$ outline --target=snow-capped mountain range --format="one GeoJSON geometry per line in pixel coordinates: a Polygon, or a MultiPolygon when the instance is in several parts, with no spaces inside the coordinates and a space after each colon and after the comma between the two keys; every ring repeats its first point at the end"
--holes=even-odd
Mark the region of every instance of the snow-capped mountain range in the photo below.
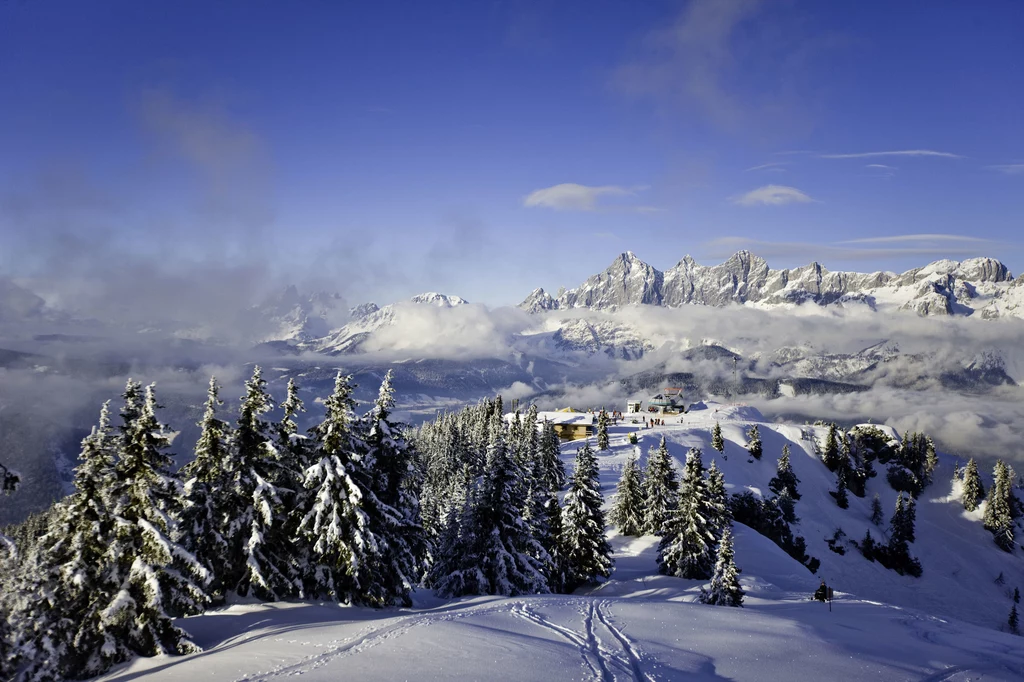
{"type": "Polygon", "coordinates": [[[963,261],[941,260],[900,274],[879,271],[871,273],[831,272],[817,262],[795,269],[771,269],[763,258],[744,250],[736,253],[721,265],[701,266],[688,256],[663,273],[630,252],[623,253],[603,272],[589,278],[578,287],[551,295],[538,287],[519,306],[529,312],[576,309],[607,310],[630,305],[648,305],[674,307],[691,304],[721,307],[733,304],[747,304],[768,307],[797,305],[810,302],[821,306],[861,304],[877,310],[896,308],[924,315],[978,315],[985,319],[1006,316],[1024,317],[1024,279],[1014,279],[1004,264],[992,258],[975,258],[963,261]]]}

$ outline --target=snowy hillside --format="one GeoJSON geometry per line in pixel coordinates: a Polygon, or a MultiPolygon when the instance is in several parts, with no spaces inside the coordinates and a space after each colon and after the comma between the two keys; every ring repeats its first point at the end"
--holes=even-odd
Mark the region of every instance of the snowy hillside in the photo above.
{"type": "MultiPolygon", "coordinates": [[[[567,595],[441,599],[422,589],[415,594],[413,608],[377,611],[320,604],[243,604],[179,621],[207,651],[187,657],[139,659],[99,679],[214,680],[272,680],[299,674],[310,680],[497,679],[672,680],[687,676],[702,680],[1019,680],[1024,678],[1024,639],[1001,631],[1011,607],[1013,587],[1024,584],[1020,555],[1001,552],[979,522],[984,509],[965,513],[951,482],[954,459],[941,455],[934,482],[918,498],[916,540],[909,546],[924,568],[921,578],[900,575],[864,558],[847,540],[843,556],[829,549],[828,542],[841,527],[849,540],[861,538],[868,529],[884,542],[885,529],[871,524],[870,498],[878,492],[888,519],[897,496],[881,475],[868,481],[865,498],[851,496],[849,509],[840,509],[828,493],[836,479],[815,454],[811,438],[824,439],[826,428],[764,422],[755,408],[707,403],[706,409],[695,410],[662,426],[643,429],[630,423],[610,427],[611,449],[597,454],[601,486],[608,508],[627,457],[639,447],[642,463],[663,436],[679,470],[690,447],[702,448],[706,466],[713,461],[723,471],[728,491],[766,495],[783,445],[790,444],[792,467],[800,482],[794,531],[807,539],[807,551],[822,562],[816,576],[762,535],[736,523],[736,559],[747,595],[742,609],[697,604],[702,582],[657,575],[657,537],[625,538],[609,530],[616,564],[610,580],[567,595]],[[824,577],[837,593],[832,607],[807,599],[824,577]],[[754,461],[745,448],[749,428],[758,425],[765,455],[754,461]],[[725,442],[724,454],[713,451],[711,431],[719,422],[725,442]],[[638,447],[626,442],[630,432],[639,436],[638,447]]],[[[562,446],[562,459],[570,464],[577,442],[562,446]]]]}

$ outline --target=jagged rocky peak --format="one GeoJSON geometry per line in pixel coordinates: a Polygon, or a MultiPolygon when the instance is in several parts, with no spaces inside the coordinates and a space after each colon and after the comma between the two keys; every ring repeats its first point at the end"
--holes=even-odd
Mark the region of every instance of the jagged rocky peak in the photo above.
{"type": "Polygon", "coordinates": [[[372,302],[367,302],[354,307],[349,310],[349,314],[350,318],[358,320],[377,312],[380,310],[379,306],[372,302]]]}
{"type": "Polygon", "coordinates": [[[452,296],[434,292],[428,292],[411,297],[411,302],[419,304],[428,304],[446,308],[456,307],[455,306],[468,304],[468,301],[457,296],[452,296]]]}
{"type": "Polygon", "coordinates": [[[542,288],[537,288],[530,293],[527,297],[519,306],[527,312],[533,313],[557,309],[558,305],[556,300],[542,288]]]}
{"type": "Polygon", "coordinates": [[[764,259],[747,250],[740,250],[719,265],[703,266],[688,255],[663,274],[630,252],[623,253],[603,272],[589,278],[578,287],[551,296],[537,289],[519,306],[530,312],[573,308],[612,309],[626,305],[657,305],[671,307],[693,304],[721,307],[732,304],[756,303],[760,305],[801,304],[834,305],[865,304],[876,310],[876,296],[885,294],[889,300],[902,299],[900,306],[923,315],[971,314],[974,306],[982,310],[982,317],[997,317],[1016,306],[993,303],[1006,295],[1007,283],[1018,284],[1003,264],[993,258],[975,258],[962,261],[943,260],[899,274],[878,271],[870,273],[831,271],[815,261],[799,268],[772,270],[764,259]]]}

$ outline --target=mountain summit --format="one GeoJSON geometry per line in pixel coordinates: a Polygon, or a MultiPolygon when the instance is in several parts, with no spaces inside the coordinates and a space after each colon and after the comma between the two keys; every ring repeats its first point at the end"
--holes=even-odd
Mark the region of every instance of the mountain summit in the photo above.
{"type": "Polygon", "coordinates": [[[970,315],[978,312],[985,318],[1024,314],[1024,282],[1016,281],[1003,263],[991,258],[976,258],[960,261],[943,260],[899,274],[881,271],[870,273],[830,271],[817,262],[794,269],[771,269],[764,258],[742,249],[720,265],[704,266],[688,256],[663,273],[628,251],[617,257],[605,271],[589,278],[577,288],[564,290],[556,298],[540,289],[535,290],[518,306],[531,313],[579,308],[603,310],[629,305],[651,305],[671,307],[693,304],[721,307],[731,304],[754,304],[770,306],[811,302],[821,305],[864,303],[873,309],[880,305],[910,310],[923,315],[970,315]]]}

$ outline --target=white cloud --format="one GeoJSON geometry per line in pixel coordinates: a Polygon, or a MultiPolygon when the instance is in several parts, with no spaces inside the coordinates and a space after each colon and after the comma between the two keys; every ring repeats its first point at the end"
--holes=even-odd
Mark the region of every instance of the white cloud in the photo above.
{"type": "Polygon", "coordinates": [[[865,167],[868,168],[878,169],[885,170],[893,170],[891,171],[897,170],[896,167],[891,166],[883,164],[866,164],[865,167]]]}
{"type": "Polygon", "coordinates": [[[945,234],[910,234],[906,235],[898,235],[878,237],[863,238],[838,242],[840,244],[861,244],[884,243],[921,242],[955,242],[985,244],[993,244],[991,240],[983,238],[969,236],[945,234]]]}
{"type": "Polygon", "coordinates": [[[793,203],[808,203],[816,201],[796,188],[778,185],[766,185],[733,199],[734,203],[745,206],[764,205],[781,205],[793,203]]]}
{"type": "MultiPolygon", "coordinates": [[[[536,190],[524,197],[523,202],[524,207],[542,207],[560,210],[595,211],[604,207],[598,205],[600,199],[608,197],[628,197],[635,196],[638,190],[645,189],[644,187],[628,188],[614,185],[600,186],[589,186],[572,183],[564,183],[536,190]]],[[[658,209],[648,206],[630,206],[625,209],[640,212],[650,212],[658,209]]]]}
{"type": "MultiPolygon", "coordinates": [[[[858,240],[833,244],[823,244],[804,242],[769,242],[737,236],[725,236],[702,244],[703,256],[709,258],[727,258],[737,250],[746,249],[766,258],[807,259],[822,262],[831,260],[842,261],[875,261],[888,258],[963,258],[986,255],[982,251],[991,250],[993,243],[983,241],[933,246],[917,241],[914,246],[901,247],[879,246],[858,247],[844,245],[863,243],[858,240]]],[[[864,240],[865,245],[877,240],[864,240]]]]}
{"type": "Polygon", "coordinates": [[[987,166],[988,169],[994,170],[1009,175],[1019,175],[1024,174],[1024,164],[999,164],[987,166]]]}
{"type": "Polygon", "coordinates": [[[890,156],[905,157],[932,157],[955,158],[965,158],[959,155],[940,151],[917,149],[919,150],[905,150],[857,153],[837,154],[821,154],[818,158],[831,159],[844,159],[865,158],[886,157],[890,156]]]}
{"type": "Polygon", "coordinates": [[[780,166],[788,165],[788,162],[770,162],[745,169],[744,172],[748,172],[760,170],[765,170],[778,172],[785,170],[780,166]]]}

